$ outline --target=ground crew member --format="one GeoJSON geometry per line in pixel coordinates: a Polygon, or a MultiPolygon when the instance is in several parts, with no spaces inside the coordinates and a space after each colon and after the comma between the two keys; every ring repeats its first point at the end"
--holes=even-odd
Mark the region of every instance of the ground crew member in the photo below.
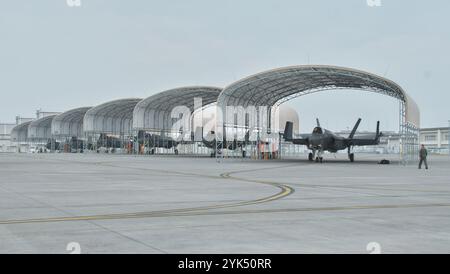
{"type": "Polygon", "coordinates": [[[427,156],[427,150],[423,144],[422,143],[421,148],[419,152],[419,159],[420,157],[419,167],[418,167],[420,170],[423,162],[425,164],[425,168],[428,169],[427,158],[426,160],[427,156]]]}

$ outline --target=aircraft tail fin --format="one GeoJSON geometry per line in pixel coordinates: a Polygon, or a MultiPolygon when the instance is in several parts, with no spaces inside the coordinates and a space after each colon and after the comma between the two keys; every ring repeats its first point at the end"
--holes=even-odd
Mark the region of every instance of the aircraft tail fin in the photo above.
{"type": "Polygon", "coordinates": [[[287,121],[285,127],[283,135],[285,141],[289,141],[293,139],[293,122],[287,121]]]}
{"type": "Polygon", "coordinates": [[[354,136],[361,121],[361,118],[359,118],[352,130],[348,138],[349,139],[353,139],[354,136]]]}
{"type": "Polygon", "coordinates": [[[376,134],[376,138],[374,139],[378,140],[379,138],[380,136],[381,138],[382,134],[380,131],[380,121],[377,121],[376,134]]]}
{"type": "Polygon", "coordinates": [[[321,127],[320,122],[318,118],[316,118],[316,123],[318,128],[319,127],[320,128],[321,127]]]}
{"type": "Polygon", "coordinates": [[[250,131],[248,130],[245,135],[245,142],[248,142],[250,139],[250,131]]]}

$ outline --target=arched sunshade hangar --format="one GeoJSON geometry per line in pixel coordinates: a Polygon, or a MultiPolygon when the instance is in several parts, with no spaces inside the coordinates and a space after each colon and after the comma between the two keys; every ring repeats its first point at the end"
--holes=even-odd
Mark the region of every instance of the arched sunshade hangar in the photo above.
{"type": "Polygon", "coordinates": [[[46,142],[50,139],[52,138],[51,131],[51,126],[53,118],[57,116],[55,115],[49,115],[31,122],[28,127],[28,140],[32,142],[46,142]]]}
{"type": "Polygon", "coordinates": [[[53,136],[58,137],[75,137],[80,138],[84,137],[83,130],[83,122],[84,116],[88,110],[93,107],[81,107],[79,108],[73,109],[62,113],[58,115],[52,120],[51,131],[53,136]]]}
{"type": "Polygon", "coordinates": [[[31,123],[33,121],[29,121],[29,122],[22,123],[14,127],[11,132],[11,141],[13,142],[20,143],[27,142],[28,140],[28,127],[31,123]]]}
{"type": "Polygon", "coordinates": [[[143,99],[138,98],[129,98],[125,99],[120,99],[104,103],[88,110],[84,116],[83,123],[83,129],[85,133],[95,133],[100,134],[102,133],[125,136],[132,135],[132,130],[133,110],[137,103],[143,99]]]}
{"type": "Polygon", "coordinates": [[[27,149],[28,145],[28,127],[31,123],[33,121],[29,121],[20,124],[14,127],[11,132],[11,142],[16,143],[16,147],[18,153],[19,152],[24,151],[21,149],[27,149]]]}
{"type": "MultiPolygon", "coordinates": [[[[231,84],[225,88],[219,96],[217,106],[223,111],[223,117],[227,117],[226,106],[241,106],[245,108],[251,106],[257,107],[264,106],[271,107],[282,103],[296,97],[323,90],[338,89],[346,89],[370,91],[390,96],[399,100],[400,104],[400,132],[409,140],[404,140],[403,144],[413,144],[401,150],[406,154],[415,153],[415,148],[416,142],[409,138],[416,139],[420,125],[420,113],[417,104],[406,93],[399,85],[388,79],[363,71],[349,68],[323,65],[305,65],[299,66],[284,67],[267,71],[250,76],[231,84]]],[[[270,128],[270,124],[259,126],[270,128]]]]}
{"type": "Polygon", "coordinates": [[[182,106],[188,108],[191,114],[199,107],[194,103],[194,99],[201,98],[201,108],[216,102],[219,95],[222,90],[221,88],[205,86],[193,86],[191,87],[183,87],[167,90],[154,95],[147,98],[138,103],[135,108],[133,114],[133,128],[136,130],[163,131],[170,131],[177,119],[173,119],[171,116],[174,108],[182,106]]]}

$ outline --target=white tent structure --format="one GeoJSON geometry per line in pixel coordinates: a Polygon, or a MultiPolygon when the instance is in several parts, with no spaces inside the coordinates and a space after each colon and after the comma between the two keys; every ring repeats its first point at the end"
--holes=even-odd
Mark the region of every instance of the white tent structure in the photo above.
{"type": "MultiPolygon", "coordinates": [[[[369,91],[393,97],[399,100],[399,127],[402,140],[401,159],[406,161],[415,157],[418,147],[418,136],[420,125],[420,112],[416,103],[399,85],[388,79],[374,74],[350,68],[321,65],[304,65],[279,68],[259,73],[240,80],[225,87],[218,99],[217,104],[225,118],[231,116],[227,112],[228,106],[239,106],[244,108],[254,107],[259,111],[266,111],[266,120],[259,119],[261,113],[257,114],[257,126],[266,130],[271,130],[271,121],[272,108],[294,98],[325,90],[336,90],[347,89],[369,91]]],[[[223,123],[225,127],[237,126],[231,121],[224,119],[223,123]]]]}

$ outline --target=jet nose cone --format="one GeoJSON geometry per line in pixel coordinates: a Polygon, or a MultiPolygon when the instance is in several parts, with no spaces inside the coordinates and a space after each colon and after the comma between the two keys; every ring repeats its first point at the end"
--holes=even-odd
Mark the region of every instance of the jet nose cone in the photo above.
{"type": "Polygon", "coordinates": [[[321,146],[322,145],[322,141],[321,138],[317,138],[318,137],[314,138],[311,138],[310,140],[310,144],[315,147],[321,146]]]}

